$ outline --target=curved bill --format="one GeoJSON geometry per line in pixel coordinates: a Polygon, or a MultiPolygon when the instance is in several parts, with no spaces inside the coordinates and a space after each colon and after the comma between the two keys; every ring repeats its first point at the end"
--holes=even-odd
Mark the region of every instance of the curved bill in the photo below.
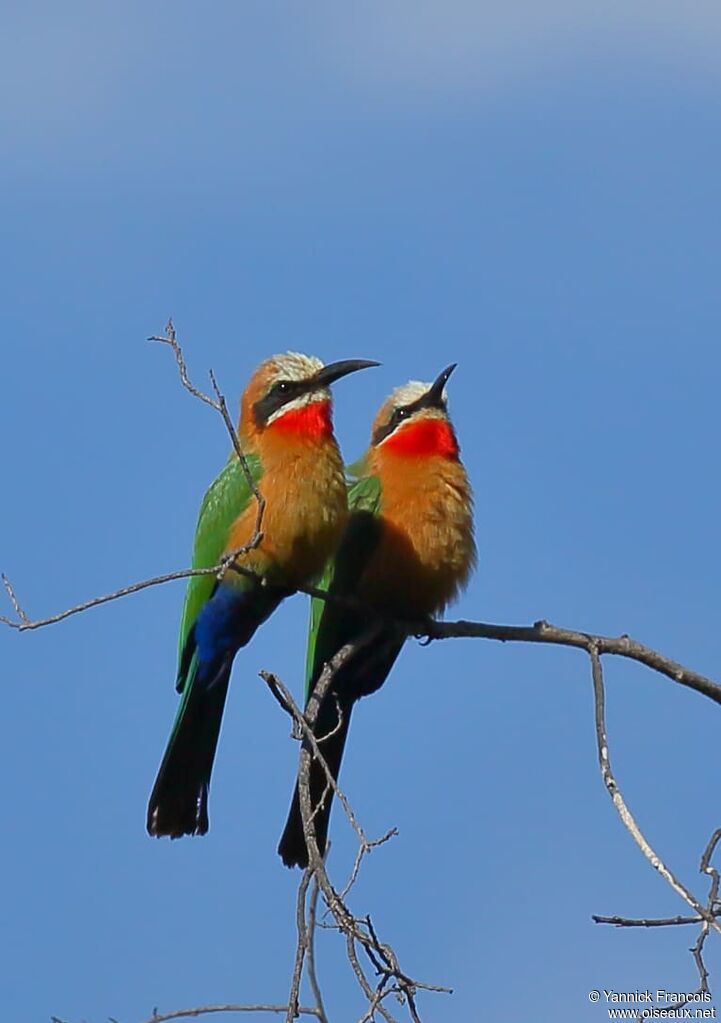
{"type": "Polygon", "coordinates": [[[446,384],[450,376],[458,365],[454,363],[445,368],[438,376],[431,386],[423,401],[429,405],[442,404],[443,400],[443,392],[446,384]]]}
{"type": "Polygon", "coordinates": [[[352,359],[335,362],[324,366],[307,382],[315,387],[327,387],[342,377],[359,370],[367,368],[379,366],[380,362],[360,359],[352,359]]]}

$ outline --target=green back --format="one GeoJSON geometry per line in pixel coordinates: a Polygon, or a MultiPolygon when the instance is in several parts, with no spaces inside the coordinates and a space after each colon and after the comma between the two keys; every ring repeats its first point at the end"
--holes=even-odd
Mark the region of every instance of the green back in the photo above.
{"type": "MultiPolygon", "coordinates": [[[[377,518],[380,512],[382,496],[380,478],[366,475],[348,483],[349,521],[335,558],[328,561],[317,585],[321,590],[332,590],[352,596],[357,582],[378,538],[377,518]]],[[[305,697],[307,702],[322,666],[347,642],[354,631],[353,614],[340,606],[318,598],[312,598],[311,602],[306,664],[305,697]]]]}
{"type": "MultiPolygon", "coordinates": [[[[205,494],[200,509],[193,546],[192,568],[211,567],[218,564],[226,550],[231,526],[254,498],[244,471],[234,451],[228,461],[205,494]]],[[[200,611],[210,597],[216,585],[216,577],[211,575],[189,577],[187,586],[180,627],[178,657],[181,666],[188,635],[200,611]]],[[[259,456],[245,455],[254,482],[258,482],[263,474],[259,456]]]]}

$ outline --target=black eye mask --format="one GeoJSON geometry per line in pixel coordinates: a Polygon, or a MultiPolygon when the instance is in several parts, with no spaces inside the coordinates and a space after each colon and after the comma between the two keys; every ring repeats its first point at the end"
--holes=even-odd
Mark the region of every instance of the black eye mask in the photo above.
{"type": "Polygon", "coordinates": [[[362,369],[378,366],[378,362],[362,359],[351,359],[331,363],[322,367],[311,376],[303,380],[278,380],[264,396],[253,405],[253,413],[258,426],[265,426],[272,415],[289,402],[307,393],[328,387],[344,376],[362,369]]]}
{"type": "Polygon", "coordinates": [[[278,380],[262,398],[255,402],[253,409],[254,418],[258,426],[266,425],[271,416],[286,404],[305,393],[309,390],[309,381],[278,380]]]}
{"type": "Polygon", "coordinates": [[[404,406],[400,406],[394,410],[387,423],[377,428],[372,437],[372,445],[376,446],[391,434],[403,422],[422,409],[431,408],[439,409],[445,413],[446,409],[446,402],[443,396],[443,392],[447,381],[457,364],[452,364],[440,373],[427,392],[414,401],[404,406]]]}

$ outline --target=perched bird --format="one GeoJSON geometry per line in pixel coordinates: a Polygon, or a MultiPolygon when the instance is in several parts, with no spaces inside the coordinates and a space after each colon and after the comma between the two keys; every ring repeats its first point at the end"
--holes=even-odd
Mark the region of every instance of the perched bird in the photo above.
{"type": "MultiPolygon", "coordinates": [[[[374,622],[379,628],[371,645],[363,646],[338,669],[318,712],[313,731],[332,776],[338,777],[352,710],[358,699],[377,690],[385,680],[405,641],[392,626],[381,623],[402,620],[417,621],[442,611],[466,583],[475,562],[471,488],[459,454],[457,438],[447,411],[445,384],[456,365],[450,365],[430,384],[411,382],[395,390],[380,409],[373,424],[371,446],[357,467],[357,480],[349,486],[349,521],[336,555],[327,568],[321,584],[336,601],[316,598],[312,602],[306,685],[307,702],[326,663],[347,644],[362,637],[374,622]]],[[[332,796],[324,770],[314,759],[310,769],[310,793],[316,837],[321,856],[325,851],[332,796]]],[[[308,860],[297,787],[278,851],[285,865],[307,867],[308,860]]]]}
{"type": "MultiPolygon", "coordinates": [[[[189,578],[180,628],[176,689],[182,694],[168,744],[149,801],[146,828],[151,835],[177,837],[187,834],[205,834],[208,829],[208,790],[234,655],[287,595],[319,574],[340,540],[347,520],[347,498],[342,460],[333,432],[330,385],[344,375],[379,363],[362,360],[341,361],[324,366],[319,359],[294,352],[272,357],[257,368],[242,397],[239,438],[253,480],[266,502],[259,545],[237,557],[237,564],[257,572],[263,581],[228,570],[220,582],[212,575],[189,578]]],[[[220,563],[224,556],[250,542],[256,528],[257,502],[235,451],[204,497],[196,530],[192,566],[209,567],[220,563]]]]}

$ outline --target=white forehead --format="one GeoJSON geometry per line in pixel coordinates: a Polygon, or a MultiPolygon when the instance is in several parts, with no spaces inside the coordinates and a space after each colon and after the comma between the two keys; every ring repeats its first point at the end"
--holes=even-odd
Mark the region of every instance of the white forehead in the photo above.
{"type": "Polygon", "coordinates": [[[432,384],[418,381],[409,381],[409,382],[395,389],[391,396],[391,403],[396,407],[407,405],[417,400],[427,393],[432,384]]]}
{"type": "MultiPolygon", "coordinates": [[[[393,407],[399,407],[411,404],[428,393],[433,384],[429,382],[409,381],[409,382],[395,389],[391,396],[391,403],[393,407]]],[[[443,395],[443,401],[447,402],[447,393],[444,388],[443,395]]]]}
{"type": "Polygon", "coordinates": [[[272,361],[276,367],[271,377],[271,383],[284,379],[288,380],[299,381],[305,380],[323,368],[323,362],[318,358],[301,353],[293,352],[273,356],[272,361]]]}

